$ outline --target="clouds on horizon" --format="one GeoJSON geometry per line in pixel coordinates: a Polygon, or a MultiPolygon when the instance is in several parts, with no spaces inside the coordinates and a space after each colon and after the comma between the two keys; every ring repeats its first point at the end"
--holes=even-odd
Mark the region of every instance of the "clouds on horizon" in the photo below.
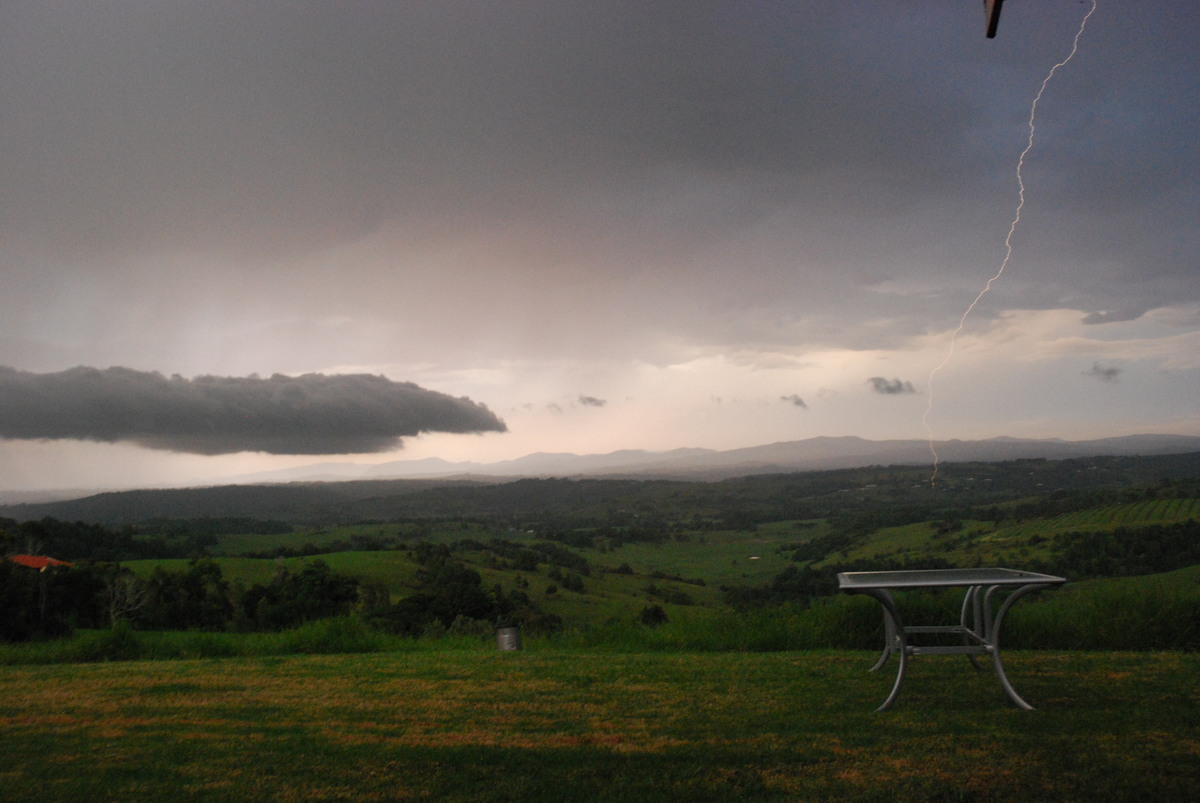
{"type": "Polygon", "coordinates": [[[368,375],[239,377],[203,376],[191,379],[117,367],[101,370],[84,366],[56,373],[37,374],[0,366],[0,438],[31,440],[84,440],[104,442],[131,442],[147,448],[206,455],[253,451],[275,454],[339,454],[381,452],[400,448],[400,438],[426,432],[469,433],[506,431],[505,424],[483,405],[381,377],[368,375]]]}

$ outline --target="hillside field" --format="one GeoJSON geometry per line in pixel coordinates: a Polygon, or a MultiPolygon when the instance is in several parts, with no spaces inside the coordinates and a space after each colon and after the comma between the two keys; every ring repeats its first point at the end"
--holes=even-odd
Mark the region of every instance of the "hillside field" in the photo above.
{"type": "MultiPolygon", "coordinates": [[[[244,586],[268,582],[281,567],[295,572],[312,560],[323,560],[334,571],[386,587],[393,600],[417,592],[421,567],[411,548],[417,541],[453,547],[453,557],[481,575],[484,587],[522,588],[542,609],[561,617],[567,628],[584,628],[614,619],[632,620],[646,605],[660,605],[671,618],[727,608],[725,587],[764,587],[790,567],[807,565],[831,579],[840,566],[852,564],[857,568],[884,561],[919,565],[932,559],[956,566],[998,565],[1036,569],[1055,560],[1057,535],[1063,543],[1082,533],[1112,533],[1115,529],[1184,524],[1200,516],[1200,498],[1141,500],[1000,522],[966,519],[925,521],[876,528],[835,542],[833,528],[827,519],[762,522],[746,529],[677,530],[664,539],[568,547],[591,568],[580,590],[569,590],[552,576],[567,571],[543,560],[534,570],[506,569],[486,547],[492,539],[527,547],[546,542],[546,534],[531,528],[507,528],[471,521],[439,521],[416,526],[404,523],[372,523],[301,529],[289,533],[223,534],[211,550],[226,579],[244,586]],[[397,549],[323,551],[365,539],[399,545],[397,549]],[[311,554],[289,557],[236,557],[300,548],[311,554]],[[797,550],[807,547],[816,550],[798,561],[797,550]]],[[[125,565],[144,577],[159,567],[173,572],[187,568],[187,558],[125,561],[125,565]]],[[[1157,582],[1200,597],[1200,585],[1189,575],[1154,572],[1157,582]]],[[[1121,586],[1129,580],[1108,579],[1108,586],[1121,586]]],[[[1074,583],[1088,579],[1066,574],[1074,583]]],[[[1024,601],[1019,608],[1042,602],[1024,601]]],[[[1068,593],[1072,586],[1049,595],[1068,593]]]]}

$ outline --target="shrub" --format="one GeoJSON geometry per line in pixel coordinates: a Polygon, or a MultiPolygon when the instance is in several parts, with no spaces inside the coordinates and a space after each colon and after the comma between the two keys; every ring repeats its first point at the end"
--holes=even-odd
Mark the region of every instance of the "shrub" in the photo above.
{"type": "Polygon", "coordinates": [[[669,617],[661,606],[657,605],[643,607],[638,620],[644,625],[654,627],[665,624],[669,621],[669,617]]]}
{"type": "Polygon", "coordinates": [[[282,653],[329,654],[377,652],[384,648],[385,639],[356,617],[348,616],[320,620],[280,634],[282,653]]]}
{"type": "Polygon", "coordinates": [[[491,621],[476,619],[461,614],[454,619],[446,633],[451,636],[470,636],[484,638],[489,638],[495,633],[495,627],[491,621]]]}
{"type": "Polygon", "coordinates": [[[126,620],[118,620],[111,629],[91,632],[81,635],[72,651],[76,660],[90,662],[132,660],[142,657],[142,642],[126,620]]]}

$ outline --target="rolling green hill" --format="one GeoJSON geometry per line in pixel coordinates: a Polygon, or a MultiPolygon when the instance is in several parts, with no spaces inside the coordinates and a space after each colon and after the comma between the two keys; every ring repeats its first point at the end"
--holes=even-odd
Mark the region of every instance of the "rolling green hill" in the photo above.
{"type": "Polygon", "coordinates": [[[762,475],[710,483],[655,480],[522,480],[506,483],[374,482],[151,492],[83,500],[133,522],[113,531],[111,524],[71,524],[47,520],[0,522],[11,543],[33,544],[64,560],[120,560],[144,579],[158,570],[183,571],[192,555],[214,558],[235,600],[248,588],[269,583],[282,569],[295,574],[316,558],[393,603],[430,591],[429,551],[479,577],[480,587],[498,599],[516,595],[570,630],[635,619],[648,608],[659,608],[669,621],[737,608],[808,604],[834,594],[836,571],[909,567],[1001,565],[1060,573],[1073,581],[1157,574],[1190,593],[1189,580],[1166,573],[1200,564],[1200,454],[1164,457],[1027,460],[947,466],[939,485],[930,485],[927,469],[880,467],[797,474],[762,475]]]}

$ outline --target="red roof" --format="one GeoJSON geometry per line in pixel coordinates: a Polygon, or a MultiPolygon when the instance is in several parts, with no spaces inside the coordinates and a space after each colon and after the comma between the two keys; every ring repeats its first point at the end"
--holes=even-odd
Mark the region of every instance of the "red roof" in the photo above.
{"type": "Polygon", "coordinates": [[[43,571],[50,566],[69,566],[73,564],[46,556],[26,555],[22,554],[10,556],[9,559],[14,563],[43,571]]]}

